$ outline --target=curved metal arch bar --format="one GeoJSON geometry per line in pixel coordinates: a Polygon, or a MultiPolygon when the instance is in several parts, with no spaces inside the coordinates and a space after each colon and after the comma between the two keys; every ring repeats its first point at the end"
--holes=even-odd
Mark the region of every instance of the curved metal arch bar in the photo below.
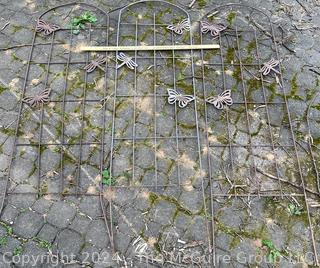
{"type": "Polygon", "coordinates": [[[269,15],[263,11],[255,7],[249,6],[244,4],[234,3],[229,3],[227,4],[221,5],[216,7],[212,9],[203,16],[203,18],[206,17],[211,14],[215,11],[228,7],[235,6],[241,7],[253,10],[262,14],[267,18],[269,23],[272,24],[272,23],[271,19],[269,15]]]}
{"type": "MultiPolygon", "coordinates": [[[[139,4],[148,3],[162,3],[168,5],[172,7],[177,8],[184,12],[188,17],[190,20],[190,16],[188,12],[188,11],[181,7],[175,4],[162,0],[141,0],[143,1],[138,1],[127,5],[121,8],[119,12],[119,15],[121,15],[122,11],[123,11],[128,8],[135,5],[139,4]]],[[[114,11],[113,9],[110,13],[114,11]]]]}
{"type": "Polygon", "coordinates": [[[56,8],[61,8],[74,5],[87,6],[95,9],[100,11],[101,12],[106,16],[109,16],[109,12],[107,12],[103,10],[102,9],[95,6],[94,5],[81,2],[80,3],[76,2],[70,2],[72,3],[68,3],[56,6],[42,13],[39,17],[39,19],[43,17],[45,15],[53,10],[58,9],[56,8]]]}

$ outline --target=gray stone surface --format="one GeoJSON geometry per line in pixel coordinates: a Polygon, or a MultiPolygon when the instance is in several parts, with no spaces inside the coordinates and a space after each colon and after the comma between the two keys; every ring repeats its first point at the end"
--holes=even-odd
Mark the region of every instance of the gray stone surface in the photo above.
{"type": "Polygon", "coordinates": [[[84,241],[83,239],[78,233],[68,229],[66,229],[59,233],[58,235],[55,242],[57,244],[57,248],[61,256],[64,255],[70,256],[72,254],[76,256],[79,252],[82,246],[84,241]]]}
{"type": "Polygon", "coordinates": [[[55,226],[60,228],[64,228],[68,226],[72,221],[76,213],[76,212],[75,208],[65,202],[61,201],[53,204],[48,214],[47,221],[51,224],[55,226]]]}
{"type": "Polygon", "coordinates": [[[31,211],[26,211],[28,212],[22,212],[17,218],[13,226],[13,228],[14,232],[18,235],[26,238],[30,238],[36,235],[44,224],[44,220],[43,217],[36,213],[31,211]]]}
{"type": "MultiPolygon", "coordinates": [[[[235,103],[228,111],[218,111],[208,104],[204,112],[201,58],[199,51],[194,52],[200,147],[204,175],[200,169],[197,140],[190,137],[197,134],[193,102],[184,109],[176,109],[166,102],[166,89],[175,87],[187,94],[193,94],[190,59],[177,59],[173,70],[171,54],[164,51],[157,59],[157,67],[153,67],[153,52],[146,54],[139,52],[137,56],[150,55],[149,61],[138,58],[137,84],[135,89],[135,72],[123,67],[118,70],[117,95],[152,94],[154,90],[153,71],[157,70],[156,110],[153,97],[117,97],[115,104],[115,137],[128,139],[112,141],[113,100],[115,69],[113,52],[108,54],[109,71],[96,70],[85,77],[83,69],[86,54],[73,52],[71,59],[82,63],[70,64],[68,78],[65,69],[66,65],[52,64],[46,78],[49,45],[35,47],[32,60],[44,63],[31,64],[27,81],[24,80],[36,18],[43,12],[60,3],[56,0],[0,1],[0,28],[10,21],[0,34],[0,190],[5,190],[7,168],[10,163],[20,103],[24,82],[27,96],[41,92],[48,77],[47,85],[53,89],[51,97],[54,101],[40,109],[23,106],[16,142],[34,146],[18,146],[14,152],[7,192],[0,220],[0,267],[13,267],[4,263],[1,255],[9,251],[8,260],[15,254],[37,256],[50,251],[76,255],[77,262],[67,267],[125,267],[135,255],[137,249],[146,248],[149,254],[163,254],[177,250],[183,253],[208,250],[211,236],[211,227],[214,231],[216,254],[236,256],[240,252],[264,257],[268,257],[268,248],[262,245],[262,239],[270,240],[281,254],[292,254],[300,258],[313,249],[309,225],[313,227],[316,247],[320,253],[319,209],[312,209],[309,223],[305,200],[299,196],[285,198],[229,197],[229,194],[269,193],[279,191],[279,183],[274,178],[254,172],[254,165],[267,174],[277,176],[274,162],[278,162],[279,176],[301,186],[288,119],[286,104],[267,104],[270,121],[270,129],[262,90],[259,78],[257,63],[252,33],[241,33],[242,61],[250,64],[243,71],[245,90],[239,79],[239,70],[235,64],[238,60],[226,46],[237,46],[234,33],[222,34],[221,40],[225,63],[225,78],[235,103]],[[116,250],[119,254],[118,264],[104,263],[101,259],[85,264],[84,254],[111,253],[104,215],[113,231],[116,250]],[[109,168],[111,144],[114,146],[113,171],[113,185],[135,187],[120,189],[104,185],[102,203],[99,197],[100,169],[109,168]],[[207,114],[210,145],[218,147],[207,148],[204,115],[207,114]],[[288,205],[298,205],[303,210],[301,215],[291,213],[288,205]],[[141,186],[181,183],[180,187],[141,187],[141,186]],[[61,141],[62,130],[67,145],[63,150],[55,144],[61,141]],[[211,158],[211,182],[208,182],[208,151],[211,158]],[[258,104],[248,104],[248,118],[243,104],[244,98],[258,104]],[[109,95],[105,108],[99,100],[109,95]],[[61,107],[65,89],[65,116],[61,107]],[[270,146],[271,139],[269,130],[273,134],[274,150],[270,146]],[[188,139],[175,139],[176,134],[186,136],[188,139]],[[103,158],[100,142],[105,141],[103,158]],[[133,134],[140,138],[133,143],[131,139],[133,134]],[[176,75],[176,85],[172,85],[174,70],[176,75]],[[230,155],[229,142],[235,143],[230,155]],[[89,83],[84,93],[84,79],[89,83]],[[262,147],[247,148],[252,143],[262,147]],[[88,100],[96,100],[82,103],[84,96],[88,100]],[[155,132],[160,138],[153,140],[155,132]],[[169,239],[167,233],[174,234],[169,239]]],[[[282,89],[286,94],[305,185],[312,191],[319,191],[308,145],[309,133],[313,138],[313,152],[317,166],[319,161],[319,82],[319,2],[314,0],[306,1],[287,0],[277,1],[245,0],[240,2],[249,6],[258,7],[271,16],[283,64],[284,89],[277,85],[273,75],[265,76],[264,91],[268,102],[284,102],[282,89]],[[310,126],[305,122],[309,112],[310,126]]],[[[262,62],[276,56],[269,39],[270,30],[260,13],[252,19],[264,28],[256,27],[262,62]]],[[[204,70],[207,95],[214,96],[223,90],[223,70],[218,66],[210,65],[204,70]]],[[[203,20],[204,16],[222,1],[195,1],[193,8],[188,8],[190,0],[172,1],[188,10],[193,21],[203,20]]],[[[82,9],[67,7],[45,15],[46,21],[67,26],[69,22],[68,14],[81,14],[82,9]]],[[[152,13],[133,6],[132,16],[123,17],[123,21],[152,21],[152,13]]],[[[163,16],[160,23],[176,22],[185,15],[179,12],[160,11],[161,5],[157,3],[155,15],[163,16]]],[[[133,1],[107,1],[96,0],[87,2],[107,11],[133,1]]],[[[67,62],[67,46],[54,45],[52,60],[67,62]]],[[[125,25],[120,40],[123,44],[134,44],[134,26],[125,25]]],[[[138,32],[141,44],[152,44],[153,32],[152,26],[138,32]]],[[[90,31],[92,44],[105,44],[105,29],[90,31]]],[[[232,24],[233,17],[230,6],[216,14],[225,24],[232,24]]],[[[219,51],[204,53],[206,62],[220,63],[219,51]]],[[[114,45],[117,13],[111,14],[110,41],[114,45]]],[[[84,30],[78,35],[73,35],[74,46],[88,40],[88,31],[84,30]]],[[[165,30],[159,29],[156,40],[171,42],[171,35],[165,30]]],[[[297,188],[281,183],[283,193],[304,193],[297,188]]],[[[66,43],[69,32],[58,31],[54,40],[66,43]]],[[[233,258],[231,264],[220,262],[220,267],[246,267],[233,258]]],[[[35,43],[50,42],[50,38],[37,33],[35,43]]],[[[60,260],[58,265],[38,263],[36,267],[65,267],[60,260]]],[[[305,267],[316,263],[308,256],[300,266],[305,267]]],[[[297,267],[282,258],[279,267],[297,267]]],[[[203,36],[205,43],[217,42],[209,34],[203,36]]],[[[307,191],[309,205],[319,200],[307,191]]],[[[151,267],[151,264],[135,262],[134,267],[151,267]]],[[[239,28],[246,24],[246,19],[234,22],[239,28]]],[[[196,22],[192,27],[194,36],[199,33],[196,22]]],[[[257,264],[249,262],[251,266],[267,267],[267,263],[257,264]]],[[[189,56],[187,52],[177,52],[176,56],[189,56]]],[[[244,8],[233,8],[240,15],[244,8]]],[[[185,35],[174,37],[180,42],[185,35]]],[[[98,20],[106,18],[100,12],[98,20]]]]}

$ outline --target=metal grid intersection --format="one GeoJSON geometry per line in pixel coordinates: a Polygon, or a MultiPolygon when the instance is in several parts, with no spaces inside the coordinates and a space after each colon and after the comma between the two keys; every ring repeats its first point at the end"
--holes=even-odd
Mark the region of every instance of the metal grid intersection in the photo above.
{"type": "Polygon", "coordinates": [[[94,6],[70,4],[57,7],[44,13],[40,18],[55,24],[53,11],[58,11],[66,18],[87,9],[100,14],[98,24],[89,24],[79,38],[65,25],[47,37],[35,31],[28,60],[21,99],[50,87],[52,91],[49,104],[40,104],[40,109],[32,109],[21,100],[12,155],[1,206],[1,212],[10,195],[24,195],[97,196],[100,203],[112,252],[116,253],[114,218],[120,217],[119,204],[110,197],[110,192],[125,189],[134,191],[147,190],[160,196],[175,195],[179,189],[191,187],[200,193],[205,221],[206,237],[205,245],[213,259],[217,253],[216,236],[220,227],[216,227],[217,201],[232,199],[249,200],[257,198],[301,198],[306,209],[315,264],[319,264],[317,253],[317,245],[308,202],[309,195],[319,197],[319,176],[314,148],[308,139],[308,150],[310,154],[316,179],[307,185],[301,160],[301,151],[297,144],[285,89],[281,64],[277,74],[264,75],[259,71],[272,57],[281,62],[272,25],[268,16],[257,9],[234,4],[221,6],[209,12],[202,20],[228,25],[227,29],[219,32],[215,38],[200,31],[199,22],[191,23],[193,33],[186,31],[181,36],[167,30],[167,25],[186,19],[192,22],[188,12],[175,5],[160,1],[144,1],[131,4],[108,14],[94,6]],[[144,52],[136,51],[129,55],[138,66],[132,70],[121,63],[115,53],[79,53],[77,47],[83,43],[97,45],[141,45],[208,44],[213,40],[221,46],[218,51],[186,51],[144,52]],[[16,191],[19,185],[26,182],[16,177],[15,170],[27,152],[33,157],[35,171],[30,175],[29,182],[37,191],[16,191]],[[182,109],[176,105],[167,104],[167,87],[195,96],[195,100],[182,109]],[[209,96],[215,96],[228,89],[232,90],[233,105],[220,111],[205,101],[209,96]],[[97,68],[92,72],[86,72],[83,67],[99,56],[107,58],[102,69],[97,68]],[[107,186],[98,178],[107,167],[115,183],[107,186]],[[41,68],[43,69],[41,82],[35,86],[33,80],[41,68]],[[288,169],[298,178],[298,182],[286,178],[288,169]],[[286,154],[290,157],[290,168],[285,167],[287,159],[286,154]],[[93,185],[99,189],[93,193],[88,190],[93,185]],[[47,179],[49,172],[53,180],[47,179]],[[57,157],[56,162],[49,159],[57,157]]]}

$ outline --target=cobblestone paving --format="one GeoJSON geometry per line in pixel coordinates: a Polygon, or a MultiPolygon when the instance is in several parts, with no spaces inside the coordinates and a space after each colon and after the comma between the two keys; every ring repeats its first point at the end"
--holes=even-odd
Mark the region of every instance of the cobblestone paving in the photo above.
{"type": "MultiPolygon", "coordinates": [[[[175,56],[181,58],[172,63],[171,54],[163,52],[154,66],[153,53],[139,53],[139,57],[152,55],[150,59],[139,59],[135,72],[125,67],[115,72],[115,58],[110,56],[108,73],[99,69],[84,75],[83,62],[89,61],[84,53],[78,53],[77,46],[91,39],[93,45],[106,45],[107,29],[92,31],[84,30],[74,36],[72,48],[59,44],[53,46],[52,61],[67,62],[70,49],[75,64],[51,64],[48,70],[46,63],[50,54],[50,45],[35,46],[31,61],[42,63],[31,65],[26,83],[26,96],[32,96],[48,85],[52,90],[50,103],[42,109],[30,109],[24,106],[19,123],[17,143],[21,144],[14,153],[7,192],[0,220],[0,267],[161,267],[161,259],[165,261],[162,267],[214,267],[210,247],[213,243],[217,267],[308,267],[316,267],[317,256],[313,252],[320,253],[320,194],[316,176],[320,158],[319,105],[319,49],[320,5],[318,1],[251,1],[240,2],[249,6],[259,8],[271,16],[281,54],[284,78],[284,95],[278,84],[269,77],[265,87],[266,102],[280,102],[287,98],[307,197],[305,200],[289,125],[289,120],[285,105],[268,105],[269,109],[249,102],[264,102],[257,68],[252,65],[267,61],[274,54],[269,29],[264,17],[254,17],[254,22],[259,24],[257,34],[262,53],[260,57],[253,56],[257,48],[252,35],[244,33],[238,43],[234,35],[230,35],[222,39],[225,67],[223,75],[220,67],[209,65],[202,69],[202,63],[221,63],[221,58],[217,52],[194,53],[194,71],[189,54],[177,52],[175,56]],[[185,110],[169,106],[165,97],[150,97],[157,83],[157,94],[163,95],[174,83],[187,94],[193,94],[192,73],[197,77],[206,76],[204,84],[197,78],[195,90],[198,97],[204,98],[203,88],[223,88],[224,78],[226,86],[231,88],[235,104],[225,113],[220,113],[211,107],[207,108],[208,130],[205,123],[205,106],[196,102],[191,102],[185,110]],[[101,186],[101,171],[111,165],[114,187],[101,186]],[[234,63],[240,60],[238,46],[244,63],[248,65],[243,73],[234,63]],[[284,198],[263,196],[263,193],[285,193],[284,198]],[[270,140],[270,132],[277,148],[264,147],[270,140]],[[249,91],[243,95],[242,77],[249,91]],[[275,163],[284,182],[278,181],[275,163]],[[206,171],[210,171],[213,181],[209,184],[206,171]],[[118,98],[112,97],[116,82],[118,98]],[[66,146],[60,146],[62,132],[66,146]],[[231,154],[228,146],[230,142],[234,145],[231,154]],[[197,126],[200,132],[200,144],[197,138],[197,126]],[[155,133],[163,139],[152,139],[155,133]],[[61,105],[61,99],[66,99],[65,106],[61,105]],[[309,229],[313,229],[314,242],[309,229]],[[252,149],[250,143],[259,145],[252,149]],[[162,186],[180,184],[176,187],[162,186]],[[140,138],[132,141],[133,135],[140,138]],[[112,255],[113,240],[115,251],[112,255]],[[133,97],[135,93],[142,97],[133,97]]],[[[3,195],[12,152],[23,86],[36,20],[41,13],[62,3],[58,1],[0,1],[0,28],[10,22],[0,33],[0,188],[3,195]]],[[[188,9],[189,1],[172,1],[190,12],[192,21],[198,21],[215,8],[219,1],[202,1],[196,1],[192,9],[188,9]]],[[[71,14],[79,14],[83,11],[69,6],[45,15],[50,22],[66,26],[71,14]]],[[[122,22],[135,22],[136,18],[152,23],[154,16],[145,9],[138,7],[123,15],[122,22]]],[[[135,27],[122,25],[118,41],[124,45],[135,45],[135,27]]],[[[107,12],[127,4],[127,1],[85,1],[107,12]]],[[[144,29],[138,29],[139,41],[150,45],[153,41],[153,25],[144,29]]],[[[115,45],[117,14],[116,10],[110,14],[109,43],[115,45]]],[[[173,14],[159,6],[152,10],[165,21],[181,17],[180,11],[173,14]]],[[[228,8],[221,8],[219,14],[233,28],[234,13],[228,8]]],[[[167,44],[173,37],[164,30],[158,33],[158,42],[167,44]]],[[[58,31],[54,36],[56,42],[65,43],[69,36],[66,31],[58,31]]],[[[104,13],[93,8],[101,24],[106,23],[104,13]]],[[[35,43],[51,42],[50,38],[38,34],[35,43]]],[[[175,41],[189,43],[185,35],[175,41]]],[[[240,29],[246,22],[236,21],[240,29]]],[[[203,42],[211,42],[209,36],[205,36],[203,42]]],[[[212,89],[215,94],[222,91],[212,89]]]]}

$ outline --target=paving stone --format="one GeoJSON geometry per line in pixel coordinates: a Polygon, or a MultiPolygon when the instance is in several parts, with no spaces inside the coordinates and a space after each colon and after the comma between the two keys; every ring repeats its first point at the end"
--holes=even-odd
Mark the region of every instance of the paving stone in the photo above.
{"type": "Polygon", "coordinates": [[[32,174],[34,167],[34,163],[33,161],[28,159],[24,159],[20,158],[19,160],[19,164],[15,164],[12,170],[12,177],[14,181],[18,183],[22,183],[28,181],[30,174],[32,174]]]}
{"type": "Polygon", "coordinates": [[[80,255],[80,259],[82,263],[90,264],[98,262],[103,256],[100,255],[100,251],[102,251],[96,247],[89,244],[86,244],[82,249],[80,255]]]}
{"type": "Polygon", "coordinates": [[[10,265],[10,261],[11,262],[9,258],[6,257],[6,255],[0,254],[0,268],[11,268],[12,266],[10,265]]]}
{"type": "Polygon", "coordinates": [[[0,95],[0,99],[6,100],[0,104],[0,108],[4,109],[9,111],[10,110],[14,109],[17,104],[17,98],[12,95],[13,94],[7,91],[5,91],[1,94],[0,95]]]}
{"type": "Polygon", "coordinates": [[[83,245],[84,241],[84,239],[76,232],[68,229],[64,229],[66,230],[61,231],[58,235],[55,242],[59,251],[59,255],[64,255],[71,256],[71,254],[77,255],[80,251],[83,245]]]}
{"type": "Polygon", "coordinates": [[[86,235],[86,241],[98,247],[99,248],[103,248],[107,247],[108,243],[109,243],[109,239],[107,234],[106,229],[105,223],[101,220],[94,220],[90,225],[88,231],[86,235]]]}
{"type": "Polygon", "coordinates": [[[32,211],[26,211],[28,212],[24,212],[19,215],[14,223],[13,227],[14,233],[18,235],[26,238],[30,238],[36,235],[44,224],[44,220],[43,217],[36,213],[32,211]]]}
{"type": "Polygon", "coordinates": [[[37,236],[38,237],[41,239],[45,240],[51,243],[55,238],[58,232],[58,229],[53,226],[49,224],[45,224],[42,228],[37,236]]]}
{"type": "Polygon", "coordinates": [[[52,202],[44,198],[41,198],[37,200],[32,207],[33,209],[34,210],[38,212],[39,213],[43,214],[47,212],[52,204],[52,202]]]}
{"type": "Polygon", "coordinates": [[[11,195],[10,194],[8,199],[9,203],[16,207],[20,209],[23,209],[31,207],[32,205],[36,200],[36,191],[32,186],[26,184],[22,184],[17,186],[14,191],[16,194],[11,195]],[[22,194],[26,192],[29,193],[35,193],[35,194],[27,194],[29,195],[22,194]],[[21,195],[19,194],[20,192],[21,194],[21,195]]]}
{"type": "Polygon", "coordinates": [[[143,168],[147,168],[153,165],[154,163],[154,154],[153,149],[145,147],[140,147],[142,148],[136,149],[136,160],[138,165],[143,168]]]}
{"type": "Polygon", "coordinates": [[[18,210],[12,206],[11,205],[7,205],[4,209],[1,217],[1,220],[9,224],[11,224],[13,223],[15,219],[18,214],[18,210]]]}
{"type": "Polygon", "coordinates": [[[8,168],[9,161],[9,157],[3,154],[0,154],[0,170],[4,170],[8,168]]]}
{"type": "Polygon", "coordinates": [[[76,231],[81,234],[85,234],[86,230],[87,232],[88,227],[92,221],[88,218],[84,216],[78,215],[77,214],[72,223],[69,227],[71,229],[76,231]]]}
{"type": "Polygon", "coordinates": [[[43,261],[42,261],[47,253],[48,252],[44,249],[39,247],[36,242],[32,241],[28,241],[23,247],[23,253],[20,255],[26,257],[17,258],[18,262],[15,263],[15,266],[20,267],[39,267],[43,261]]]}
{"type": "Polygon", "coordinates": [[[1,247],[0,248],[0,252],[4,254],[6,254],[6,256],[10,257],[14,256],[13,255],[12,251],[13,252],[15,248],[17,248],[21,246],[21,242],[17,239],[9,236],[7,238],[6,244],[1,247]]]}
{"type": "Polygon", "coordinates": [[[187,209],[193,211],[191,212],[196,212],[196,211],[201,209],[202,205],[203,205],[202,194],[200,191],[198,191],[192,190],[194,191],[184,192],[182,193],[179,199],[180,204],[187,209]]]}
{"type": "Polygon", "coordinates": [[[82,200],[79,207],[82,212],[88,215],[93,218],[95,218],[102,215],[100,214],[102,214],[100,202],[98,197],[96,197],[85,196],[82,200]]]}
{"type": "Polygon", "coordinates": [[[71,222],[75,216],[76,212],[75,208],[68,204],[64,202],[60,201],[53,204],[48,214],[47,221],[51,224],[59,228],[64,228],[68,226],[71,222]]]}
{"type": "Polygon", "coordinates": [[[168,202],[164,201],[160,201],[154,209],[154,220],[159,223],[166,224],[170,223],[172,220],[172,218],[176,209],[176,206],[168,202]]]}

